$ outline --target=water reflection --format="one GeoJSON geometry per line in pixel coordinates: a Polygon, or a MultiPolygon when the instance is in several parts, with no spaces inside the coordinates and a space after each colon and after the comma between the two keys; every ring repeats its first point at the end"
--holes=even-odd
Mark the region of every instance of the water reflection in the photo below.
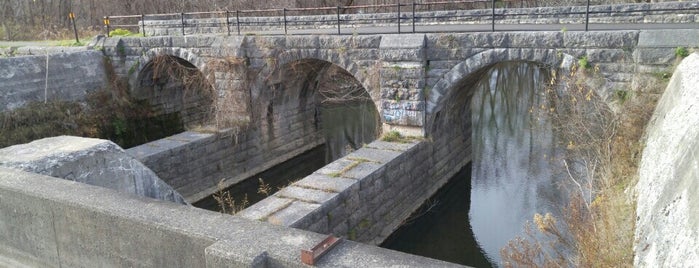
{"type": "Polygon", "coordinates": [[[381,246],[390,249],[475,267],[492,267],[491,263],[484,255],[482,250],[474,239],[471,227],[467,219],[469,211],[471,166],[467,165],[461,170],[429,200],[411,216],[410,220],[393,233],[381,246]]]}
{"type": "Polygon", "coordinates": [[[470,212],[469,216],[474,235],[486,254],[496,263],[500,263],[500,251],[509,241],[517,236],[523,236],[523,226],[536,213],[555,212],[556,204],[562,202],[562,196],[557,186],[557,175],[552,171],[558,169],[552,160],[559,154],[553,147],[555,143],[550,123],[545,115],[547,107],[543,88],[549,77],[549,73],[537,65],[530,63],[502,63],[493,66],[476,85],[471,107],[473,126],[472,130],[473,140],[472,187],[470,212]]]}
{"type": "Polygon", "coordinates": [[[360,148],[365,144],[369,143],[376,139],[378,126],[377,121],[378,114],[373,102],[369,101],[353,102],[341,104],[325,105],[321,108],[321,119],[323,131],[326,141],[327,148],[326,155],[326,161],[328,163],[341,157],[348,153],[348,149],[353,150],[360,148]]]}

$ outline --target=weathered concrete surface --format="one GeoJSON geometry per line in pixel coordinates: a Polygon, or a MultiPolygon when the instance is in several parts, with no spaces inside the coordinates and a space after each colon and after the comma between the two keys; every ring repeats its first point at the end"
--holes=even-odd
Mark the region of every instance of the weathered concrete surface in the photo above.
{"type": "Polygon", "coordinates": [[[87,93],[105,87],[107,80],[103,54],[98,51],[82,51],[67,53],[52,54],[52,47],[47,52],[46,48],[25,47],[17,50],[23,54],[31,53],[37,56],[25,56],[5,58],[0,58],[0,111],[10,110],[21,106],[30,101],[58,100],[67,101],[80,101],[84,99],[87,93]],[[47,57],[48,59],[48,83],[47,78],[47,57]]]}
{"type": "MultiPolygon", "coordinates": [[[[212,212],[188,206],[181,206],[166,202],[129,195],[102,188],[17,170],[0,167],[0,266],[64,267],[309,267],[300,263],[300,250],[310,248],[324,239],[323,235],[212,212]]],[[[453,264],[348,241],[343,241],[319,261],[317,267],[460,267],[453,264]]]]}
{"type": "Polygon", "coordinates": [[[33,141],[31,143],[12,146],[0,149],[0,166],[51,176],[112,189],[123,192],[179,203],[186,204],[182,196],[165,183],[150,169],[124,152],[119,146],[110,141],[97,139],[68,136],[61,136],[33,141]]]}
{"type": "Polygon", "coordinates": [[[640,267],[687,267],[699,264],[699,127],[699,92],[696,87],[699,83],[699,55],[693,54],[682,61],[673,75],[670,82],[657,107],[647,129],[647,139],[640,166],[640,179],[636,188],[638,193],[635,253],[634,265],[640,267]]]}

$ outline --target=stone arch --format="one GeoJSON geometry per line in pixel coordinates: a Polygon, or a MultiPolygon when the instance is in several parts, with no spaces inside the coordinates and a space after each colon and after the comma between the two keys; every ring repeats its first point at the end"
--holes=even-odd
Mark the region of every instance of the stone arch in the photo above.
{"type": "Polygon", "coordinates": [[[271,140],[278,139],[280,135],[292,137],[301,130],[306,138],[314,136],[328,144],[326,159],[333,160],[344,154],[346,144],[355,149],[366,143],[373,141],[378,135],[380,123],[379,112],[376,101],[350,71],[332,62],[314,57],[291,57],[286,54],[276,58],[276,62],[267,64],[257,75],[252,95],[254,104],[252,109],[253,121],[259,121],[264,138],[271,140]],[[347,115],[339,115],[338,110],[345,111],[347,115]],[[332,88],[330,92],[323,89],[332,88]],[[357,117],[347,117],[354,114],[357,117]],[[337,80],[350,82],[336,82],[337,80]],[[280,121],[280,117],[287,119],[280,121]],[[341,133],[333,131],[346,131],[341,133]]]}
{"type": "Polygon", "coordinates": [[[212,114],[215,95],[211,84],[196,64],[186,59],[194,60],[200,66],[205,66],[203,62],[192,53],[182,50],[178,53],[164,53],[153,48],[150,52],[142,55],[143,61],[139,62],[141,66],[139,72],[134,74],[131,81],[130,94],[134,100],[148,103],[153,117],[165,117],[180,122],[182,127],[190,127],[207,124],[212,114]]]}
{"type": "Polygon", "coordinates": [[[446,101],[454,91],[469,82],[467,78],[471,77],[481,71],[485,70],[496,63],[510,61],[522,61],[538,63],[558,71],[564,71],[569,70],[574,61],[574,57],[568,54],[563,53],[556,49],[516,48],[505,48],[501,49],[490,49],[472,56],[456,65],[443,75],[441,79],[436,82],[429,92],[425,102],[426,111],[425,132],[428,136],[432,131],[432,127],[436,118],[444,107],[446,101]]]}
{"type": "MultiPolygon", "coordinates": [[[[370,95],[375,107],[380,108],[380,96],[379,73],[380,66],[373,65],[374,70],[363,68],[346,53],[336,49],[296,49],[292,50],[287,50],[279,54],[276,58],[276,66],[283,66],[292,63],[306,60],[311,61],[327,62],[341,68],[353,76],[364,88],[370,95]]],[[[271,73],[275,70],[267,70],[263,72],[271,73]]]]}
{"type": "Polygon", "coordinates": [[[195,67],[208,78],[208,74],[207,65],[204,59],[203,59],[190,49],[173,47],[160,47],[156,48],[152,48],[142,53],[137,62],[136,66],[132,66],[133,71],[129,70],[128,77],[130,88],[135,89],[137,85],[139,75],[146,66],[149,63],[158,56],[166,55],[176,57],[184,60],[195,67]]]}

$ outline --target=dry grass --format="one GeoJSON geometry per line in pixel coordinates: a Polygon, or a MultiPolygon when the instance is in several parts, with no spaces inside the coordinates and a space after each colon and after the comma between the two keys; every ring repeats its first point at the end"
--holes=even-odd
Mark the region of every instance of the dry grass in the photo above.
{"type": "Polygon", "coordinates": [[[246,208],[249,204],[248,199],[246,194],[242,200],[238,201],[233,197],[229,191],[225,190],[224,183],[223,185],[224,180],[222,178],[217,185],[217,192],[213,194],[213,197],[219,206],[221,213],[233,215],[242,210],[246,208]]]}
{"type": "Polygon", "coordinates": [[[633,263],[633,251],[635,208],[635,201],[631,190],[637,179],[637,172],[642,146],[641,137],[656,103],[655,99],[642,96],[624,96],[616,113],[612,112],[604,101],[593,93],[595,72],[573,70],[571,75],[560,77],[550,83],[564,87],[564,91],[549,89],[553,101],[550,107],[545,107],[550,113],[555,132],[566,150],[564,179],[572,183],[570,203],[562,210],[559,220],[550,214],[533,216],[533,224],[526,226],[526,238],[513,239],[501,252],[505,267],[631,267],[633,263]]]}

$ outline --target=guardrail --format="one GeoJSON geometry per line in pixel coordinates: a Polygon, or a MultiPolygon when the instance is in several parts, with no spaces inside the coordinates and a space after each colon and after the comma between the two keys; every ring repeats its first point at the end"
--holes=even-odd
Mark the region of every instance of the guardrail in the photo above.
{"type": "MultiPolygon", "coordinates": [[[[331,26],[337,29],[337,35],[342,34],[343,27],[351,28],[355,22],[359,24],[368,22],[397,28],[397,33],[415,33],[417,25],[424,22],[430,22],[434,24],[452,22],[460,20],[486,20],[491,24],[490,31],[496,31],[496,21],[514,17],[533,14],[517,12],[521,10],[530,10],[534,1],[528,0],[507,0],[503,1],[487,0],[463,0],[423,3],[406,3],[375,5],[347,6],[308,8],[294,8],[199,12],[191,12],[110,16],[104,17],[104,23],[108,36],[111,29],[118,28],[135,29],[145,37],[146,27],[179,28],[182,35],[186,35],[187,29],[194,27],[216,27],[225,29],[224,33],[242,35],[244,28],[265,27],[283,30],[283,34],[288,34],[289,27],[303,27],[310,29],[321,26],[327,28],[331,26]],[[475,11],[471,14],[464,15],[454,11],[475,11]],[[482,3],[482,9],[473,10],[482,3]],[[146,25],[150,23],[157,21],[157,24],[146,25]],[[412,29],[404,31],[406,26],[412,29]],[[366,17],[372,15],[378,15],[371,18],[366,17]],[[445,11],[440,14],[434,11],[445,11]],[[111,23],[118,20],[117,24],[111,23]]],[[[590,7],[610,5],[591,5],[591,0],[586,0],[583,10],[572,8],[560,13],[541,12],[532,15],[540,17],[553,16],[584,16],[585,31],[589,30],[590,19],[591,15],[607,14],[613,16],[623,13],[656,12],[663,13],[682,12],[699,14],[699,4],[695,3],[688,6],[665,8],[651,8],[652,5],[642,4],[649,8],[629,9],[590,10],[590,7]]]]}

